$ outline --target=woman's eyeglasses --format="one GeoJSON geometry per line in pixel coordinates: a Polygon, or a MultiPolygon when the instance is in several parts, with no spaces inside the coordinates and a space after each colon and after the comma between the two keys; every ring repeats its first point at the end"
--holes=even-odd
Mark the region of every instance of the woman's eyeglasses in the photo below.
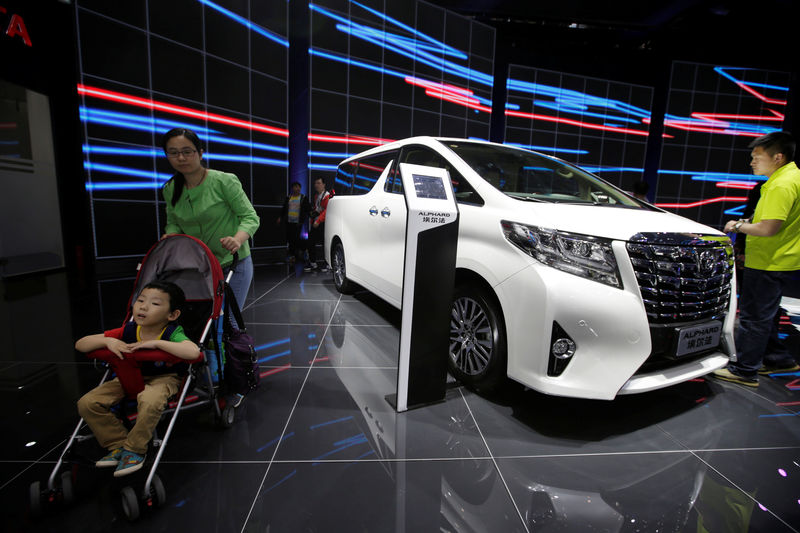
{"type": "Polygon", "coordinates": [[[167,157],[172,158],[177,158],[182,155],[186,158],[190,157],[198,151],[194,149],[184,149],[182,150],[170,150],[166,151],[167,157]]]}

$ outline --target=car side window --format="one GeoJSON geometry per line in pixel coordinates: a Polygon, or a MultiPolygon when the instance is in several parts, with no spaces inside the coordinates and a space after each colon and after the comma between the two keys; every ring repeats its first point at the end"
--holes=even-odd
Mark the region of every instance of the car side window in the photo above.
{"type": "Polygon", "coordinates": [[[334,186],[337,195],[341,196],[346,195],[353,195],[353,181],[355,176],[355,172],[357,168],[357,162],[353,161],[352,162],[341,164],[337,169],[334,186]]]}
{"type": "MultiPolygon", "coordinates": [[[[451,179],[455,196],[456,202],[478,205],[483,205],[484,201],[477,193],[470,183],[442,156],[428,147],[416,146],[405,147],[401,155],[401,161],[407,163],[446,169],[451,179]]],[[[395,182],[400,184],[399,192],[402,192],[402,185],[399,173],[396,177],[395,182]]]]}
{"type": "Polygon", "coordinates": [[[399,167],[396,161],[392,163],[386,182],[384,186],[384,191],[388,193],[402,194],[403,192],[402,180],[399,173],[399,167]]]}
{"type": "Polygon", "coordinates": [[[365,194],[370,191],[378,180],[385,169],[397,156],[397,151],[390,151],[358,159],[358,167],[353,182],[353,195],[365,194]]]}

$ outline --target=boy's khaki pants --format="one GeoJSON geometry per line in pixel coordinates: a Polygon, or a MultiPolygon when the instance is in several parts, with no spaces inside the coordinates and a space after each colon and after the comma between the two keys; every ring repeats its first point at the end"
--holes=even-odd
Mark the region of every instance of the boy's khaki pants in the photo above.
{"type": "Polygon", "coordinates": [[[117,378],[108,381],[91,390],[78,400],[78,410],[80,415],[86,422],[100,445],[109,450],[121,447],[129,451],[142,455],[146,453],[148,444],[169,397],[177,393],[181,379],[175,374],[165,374],[163,375],[144,377],[145,388],[137,395],[138,413],[134,426],[129,433],[117,416],[110,412],[111,407],[121,401],[125,396],[125,391],[117,378]]]}

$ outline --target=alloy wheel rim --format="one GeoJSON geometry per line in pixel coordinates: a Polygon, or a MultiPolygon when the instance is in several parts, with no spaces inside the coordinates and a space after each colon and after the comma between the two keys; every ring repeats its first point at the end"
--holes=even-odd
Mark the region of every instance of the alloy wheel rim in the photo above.
{"type": "Polygon", "coordinates": [[[485,310],[482,305],[472,298],[462,297],[454,301],[451,311],[450,334],[450,355],[456,367],[467,375],[475,375],[484,371],[490,363],[493,353],[493,337],[491,324],[485,310]]]}
{"type": "Polygon", "coordinates": [[[345,278],[345,269],[343,257],[343,252],[339,246],[334,253],[333,268],[336,284],[341,286],[345,278]]]}

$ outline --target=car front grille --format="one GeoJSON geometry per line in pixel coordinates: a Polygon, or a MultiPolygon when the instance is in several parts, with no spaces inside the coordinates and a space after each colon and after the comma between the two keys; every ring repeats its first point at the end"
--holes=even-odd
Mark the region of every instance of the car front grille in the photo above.
{"type": "Polygon", "coordinates": [[[631,238],[626,247],[634,269],[650,324],[673,324],[720,318],[726,314],[731,296],[730,284],[734,266],[733,250],[729,240],[725,237],[667,233],[640,233],[631,238]]]}

